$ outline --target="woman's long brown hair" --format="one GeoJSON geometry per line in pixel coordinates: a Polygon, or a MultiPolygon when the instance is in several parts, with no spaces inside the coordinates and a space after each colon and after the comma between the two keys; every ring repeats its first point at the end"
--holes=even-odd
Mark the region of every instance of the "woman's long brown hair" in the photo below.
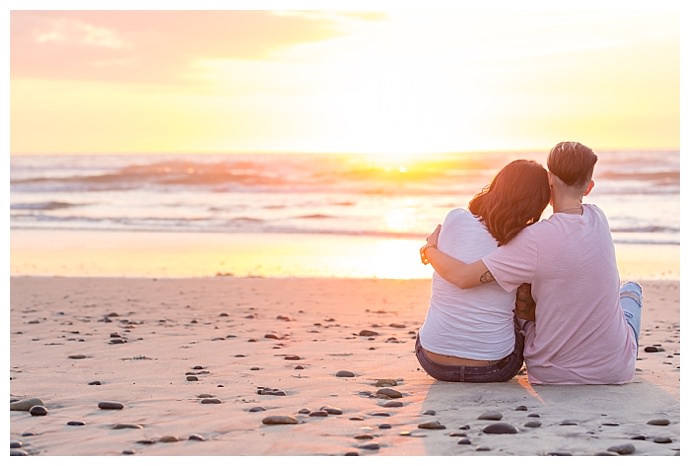
{"type": "Polygon", "coordinates": [[[550,191],[547,172],[545,168],[535,161],[520,159],[509,163],[495,176],[490,185],[487,186],[470,201],[468,210],[481,219],[500,246],[506,244],[512,239],[524,228],[538,221],[550,200],[550,191]]]}

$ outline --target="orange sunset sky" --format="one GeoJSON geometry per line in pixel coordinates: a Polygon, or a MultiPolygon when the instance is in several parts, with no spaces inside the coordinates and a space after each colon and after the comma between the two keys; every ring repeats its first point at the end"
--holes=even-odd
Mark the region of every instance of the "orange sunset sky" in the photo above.
{"type": "MultiPolygon", "coordinates": [[[[8,12],[10,28],[10,151],[11,155],[176,152],[408,152],[541,149],[565,139],[576,139],[598,149],[676,149],[680,147],[680,55],[682,2],[587,2],[557,7],[531,2],[457,2],[455,8],[382,8],[385,4],[373,1],[370,8],[356,2],[311,2],[284,10],[161,11],[46,11],[42,8],[61,8],[61,2],[40,2],[37,9],[23,10],[33,2],[16,2],[8,12]]],[[[211,7],[202,1],[182,6],[189,8],[211,7]]],[[[152,7],[146,1],[133,8],[152,7]]]]}

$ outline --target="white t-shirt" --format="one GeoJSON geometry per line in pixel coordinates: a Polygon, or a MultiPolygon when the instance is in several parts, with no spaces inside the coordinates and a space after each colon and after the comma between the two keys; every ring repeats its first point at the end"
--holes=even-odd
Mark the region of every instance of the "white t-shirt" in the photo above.
{"type": "MultiPolygon", "coordinates": [[[[498,360],[510,354],[514,350],[515,341],[513,312],[515,300],[515,291],[506,292],[495,282],[468,289],[461,289],[434,273],[432,281],[432,292],[428,312],[424,323],[419,332],[420,341],[423,348],[438,354],[481,360],[498,360]]],[[[498,244],[480,220],[467,210],[458,208],[450,212],[443,223],[437,246],[439,250],[457,259],[467,263],[475,262],[497,248],[498,244]]]]}
{"type": "Polygon", "coordinates": [[[625,321],[619,298],[620,280],[618,273],[614,247],[606,217],[597,206],[586,204],[582,216],[558,213],[525,229],[506,245],[490,253],[483,261],[503,290],[514,290],[523,282],[532,283],[532,294],[537,304],[535,324],[530,324],[526,329],[524,356],[530,382],[538,384],[620,384],[628,382],[634,377],[637,348],[633,331],[625,321]]]}

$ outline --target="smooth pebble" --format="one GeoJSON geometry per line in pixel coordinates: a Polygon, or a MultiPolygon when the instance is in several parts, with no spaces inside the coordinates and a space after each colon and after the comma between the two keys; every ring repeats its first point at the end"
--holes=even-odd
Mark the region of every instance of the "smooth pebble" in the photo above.
{"type": "Polygon", "coordinates": [[[518,429],[512,425],[508,423],[502,422],[494,423],[490,424],[482,429],[482,432],[490,434],[514,434],[518,433],[518,429]]]}
{"type": "Polygon", "coordinates": [[[297,424],[298,422],[294,417],[281,415],[274,415],[272,416],[268,416],[262,419],[262,423],[266,425],[274,425],[293,424],[297,424]]]}
{"type": "Polygon", "coordinates": [[[120,410],[124,408],[123,404],[119,402],[108,401],[98,402],[98,407],[101,409],[120,410]]]}

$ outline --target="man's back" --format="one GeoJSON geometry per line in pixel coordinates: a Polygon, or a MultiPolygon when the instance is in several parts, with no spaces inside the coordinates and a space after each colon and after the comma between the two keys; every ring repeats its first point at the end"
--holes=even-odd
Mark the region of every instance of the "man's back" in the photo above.
{"type": "Polygon", "coordinates": [[[524,355],[531,383],[578,384],[616,384],[628,382],[633,378],[636,355],[636,346],[634,334],[624,319],[619,300],[619,280],[614,249],[607,220],[601,210],[592,205],[583,205],[583,215],[559,213],[526,229],[511,242],[485,257],[483,261],[499,284],[506,290],[513,289],[524,282],[532,283],[532,293],[537,304],[535,323],[529,323],[526,330],[524,355]]]}

